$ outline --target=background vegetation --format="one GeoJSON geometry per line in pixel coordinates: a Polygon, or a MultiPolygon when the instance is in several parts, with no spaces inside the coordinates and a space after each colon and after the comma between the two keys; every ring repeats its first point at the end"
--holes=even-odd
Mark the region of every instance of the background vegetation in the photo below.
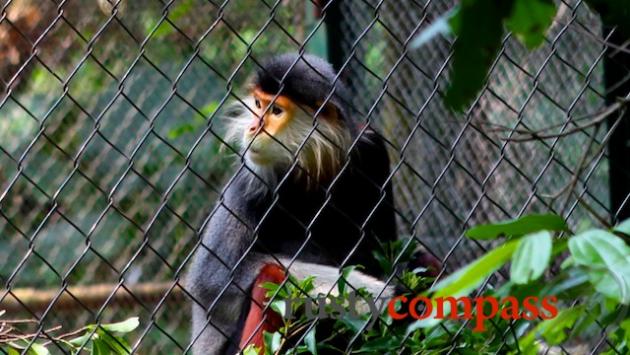
{"type": "MultiPolygon", "coordinates": [[[[326,29],[315,15],[314,3],[297,1],[230,0],[221,5],[207,0],[123,1],[115,9],[105,1],[12,0],[6,3],[0,26],[0,83],[4,91],[0,105],[0,280],[5,286],[0,309],[7,309],[4,319],[35,318],[41,322],[22,324],[24,332],[37,332],[63,325],[65,331],[139,316],[140,329],[128,337],[129,345],[140,352],[180,352],[189,344],[187,302],[180,282],[187,255],[195,248],[204,218],[215,201],[235,158],[220,151],[225,103],[238,97],[255,61],[271,53],[299,50],[304,43],[306,51],[327,56],[326,29]],[[34,288],[57,302],[23,302],[34,288]],[[82,302],[73,296],[89,285],[91,293],[105,298],[82,302]]],[[[444,261],[446,275],[473,260],[499,241],[463,238],[469,225],[539,211],[556,210],[576,233],[601,225],[596,235],[607,233],[611,212],[608,186],[607,131],[601,124],[578,129],[585,119],[605,119],[602,25],[586,5],[610,4],[613,24],[630,9],[621,1],[465,0],[455,12],[453,1],[372,1],[340,2],[340,31],[332,38],[344,48],[342,77],[351,87],[356,118],[385,136],[390,151],[400,234],[418,241],[444,261]],[[549,128],[550,140],[531,139],[531,133],[549,128]]],[[[478,350],[510,348],[507,324],[499,324],[494,337],[482,339],[453,323],[414,333],[411,340],[418,349],[444,350],[452,331],[462,335],[462,345],[474,342],[478,350]]],[[[408,332],[401,326],[394,333],[366,333],[354,340],[371,351],[385,351],[408,332]]],[[[468,286],[496,286],[502,293],[518,289],[505,274],[494,272],[490,282],[468,286]]],[[[624,322],[604,339],[624,350],[624,322]]],[[[609,304],[610,295],[592,286],[579,295],[609,304]]],[[[532,340],[530,326],[509,339],[532,340]]],[[[322,334],[306,333],[306,351],[322,334]]],[[[570,265],[560,276],[575,277],[565,273],[588,265],[570,265]]],[[[343,337],[357,330],[345,323],[343,337]]],[[[594,318],[611,314],[610,308],[602,309],[594,318]]]]}

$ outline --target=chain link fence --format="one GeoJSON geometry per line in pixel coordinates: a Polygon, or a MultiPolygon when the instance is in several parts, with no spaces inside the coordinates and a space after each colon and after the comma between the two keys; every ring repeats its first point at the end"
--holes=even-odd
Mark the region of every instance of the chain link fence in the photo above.
{"type": "MultiPolygon", "coordinates": [[[[416,1],[341,1],[321,7],[321,2],[246,0],[175,0],[100,1],[4,0],[0,20],[0,283],[0,307],[16,318],[36,319],[30,331],[41,332],[61,324],[66,329],[139,315],[142,328],[133,338],[133,350],[140,353],[178,353],[189,347],[189,301],[181,287],[188,257],[198,242],[201,227],[232,170],[234,159],[223,152],[222,117],[230,100],[244,95],[244,85],[258,60],[270,54],[302,50],[328,57],[352,90],[354,115],[384,137],[390,155],[399,236],[414,236],[451,271],[480,255],[488,245],[462,237],[465,229],[477,223],[504,219],[531,212],[556,211],[574,226],[628,218],[628,181],[628,157],[609,148],[614,140],[627,143],[630,131],[620,115],[590,130],[551,139],[520,142],[512,139],[520,128],[532,130],[555,125],[558,133],[572,131],[577,118],[599,111],[627,85],[628,55],[610,52],[601,22],[581,1],[563,1],[543,47],[531,53],[508,35],[487,83],[472,107],[461,115],[448,111],[443,102],[453,38],[441,37],[418,50],[408,48],[412,37],[455,4],[450,0],[416,1]],[[606,70],[614,64],[617,76],[606,80],[606,70]]],[[[606,348],[600,341],[592,351],[606,348]]]]}

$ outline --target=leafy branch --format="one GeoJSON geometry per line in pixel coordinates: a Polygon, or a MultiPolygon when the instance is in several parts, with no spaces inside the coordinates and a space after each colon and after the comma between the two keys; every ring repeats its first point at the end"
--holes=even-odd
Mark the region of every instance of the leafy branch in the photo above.
{"type": "MultiPolygon", "coordinates": [[[[630,348],[630,248],[624,240],[630,237],[630,219],[610,229],[592,229],[573,234],[561,217],[551,214],[524,216],[518,219],[473,227],[466,232],[466,237],[482,240],[506,238],[506,241],[471,263],[441,280],[428,290],[418,290],[410,295],[424,295],[433,301],[439,297],[458,297],[471,295],[478,289],[477,297],[491,297],[502,300],[513,299],[520,305],[527,298],[542,299],[552,297],[557,300],[557,314],[552,317],[526,317],[509,302],[501,303],[496,315],[483,321],[493,325],[485,327],[485,333],[474,332],[470,320],[484,314],[484,307],[472,306],[472,318],[463,318],[435,317],[435,306],[430,317],[412,322],[395,321],[384,311],[375,327],[366,330],[365,325],[371,315],[365,314],[355,318],[345,315],[338,319],[310,320],[302,316],[288,321],[278,332],[265,334],[265,349],[247,348],[245,354],[311,353],[342,353],[350,346],[356,354],[397,353],[402,347],[412,353],[440,353],[455,349],[466,350],[470,353],[511,353],[535,354],[559,345],[567,350],[569,341],[582,341],[605,334],[609,349],[605,354],[627,353],[630,348]],[[509,264],[510,271],[506,281],[498,284],[491,282],[493,275],[509,264]],[[561,267],[550,276],[549,267],[560,264],[553,261],[562,261],[561,267]],[[508,320],[500,316],[505,312],[514,314],[515,318],[508,320]]],[[[271,284],[266,286],[278,296],[271,307],[282,314],[282,298],[299,294],[298,289],[288,283],[282,287],[271,284]]],[[[457,308],[444,310],[445,314],[465,315],[467,311],[460,303],[457,308]]],[[[309,289],[314,279],[296,280],[296,285],[309,289]]],[[[292,315],[298,315],[302,309],[294,304],[292,315]]],[[[347,297],[347,290],[339,290],[342,297],[347,297]]]]}
{"type": "Polygon", "coordinates": [[[0,349],[11,355],[20,353],[25,350],[30,354],[45,355],[49,354],[48,346],[53,343],[64,348],[64,351],[74,354],[84,351],[94,354],[105,355],[110,354],[125,355],[131,353],[131,348],[123,336],[134,330],[139,324],[138,317],[133,317],[121,322],[108,324],[93,324],[65,333],[57,334],[62,328],[61,324],[38,332],[25,332],[23,328],[29,324],[38,324],[36,319],[2,319],[6,312],[0,310],[0,349]]]}

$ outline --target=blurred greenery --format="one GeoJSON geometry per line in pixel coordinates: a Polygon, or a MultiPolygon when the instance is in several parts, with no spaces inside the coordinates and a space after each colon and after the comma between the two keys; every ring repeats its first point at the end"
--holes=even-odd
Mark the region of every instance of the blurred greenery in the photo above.
{"type": "MultiPolygon", "coordinates": [[[[0,339],[2,343],[0,350],[10,355],[24,353],[39,355],[48,355],[53,347],[62,347],[64,352],[72,354],[78,354],[84,351],[98,355],[125,355],[131,353],[131,348],[125,338],[126,334],[131,332],[138,327],[139,321],[137,317],[133,317],[124,321],[110,324],[91,324],[74,331],[58,335],[52,334],[35,336],[31,334],[22,334],[20,330],[13,327],[3,333],[0,339]],[[55,345],[51,345],[49,336],[56,341],[55,345]]],[[[9,324],[20,325],[28,322],[22,320],[0,319],[3,329],[9,324]]],[[[6,316],[6,312],[0,311],[0,317],[6,316]]]]}
{"type": "MultiPolygon", "coordinates": [[[[127,1],[125,9],[104,27],[109,17],[92,1],[82,0],[64,4],[64,17],[72,27],[59,20],[38,47],[41,62],[32,61],[19,77],[19,86],[0,108],[0,195],[4,194],[0,210],[0,281],[16,287],[58,288],[64,281],[72,285],[156,282],[173,280],[197,242],[199,231],[233,165],[234,157],[221,148],[226,104],[240,94],[255,65],[253,59],[260,60],[269,55],[297,50],[317,25],[311,2],[281,2],[275,9],[258,0],[232,0],[223,9],[203,0],[175,0],[167,9],[158,1],[127,1]]],[[[140,351],[151,353],[154,345],[167,354],[188,345],[187,307],[181,312],[159,312],[151,317],[161,328],[148,330],[140,351]]],[[[56,4],[25,0],[8,5],[7,12],[14,17],[35,9],[43,24],[57,16],[56,4]]],[[[60,323],[67,327],[95,322],[93,310],[77,308],[78,318],[68,317],[54,308],[45,323],[60,323]]],[[[99,322],[147,311],[147,304],[135,303],[106,311],[99,322]]],[[[308,51],[326,55],[325,28],[321,26],[305,45],[308,51]]]]}
{"type": "MultiPolygon", "coordinates": [[[[16,161],[24,154],[23,168],[29,179],[19,178],[9,191],[2,207],[14,226],[27,235],[45,215],[47,211],[38,209],[39,202],[59,192],[65,209],[72,211],[76,202],[62,197],[74,196],[89,185],[95,187],[86,198],[81,217],[75,220],[72,212],[68,216],[86,236],[104,205],[96,203],[114,191],[114,205],[123,218],[143,225],[153,214],[164,215],[166,210],[157,211],[149,196],[159,197],[168,191],[176,176],[185,168],[189,171],[177,182],[167,200],[168,206],[196,228],[231,167],[231,158],[220,152],[224,108],[233,95],[239,95],[254,65],[249,57],[259,59],[269,54],[294,50],[316,24],[311,5],[292,3],[283,4],[273,11],[275,22],[266,25],[268,17],[250,9],[262,6],[257,0],[232,0],[218,19],[219,9],[206,1],[182,0],[171,4],[166,20],[161,18],[162,9],[146,1],[130,2],[120,17],[121,25],[112,22],[96,39],[94,54],[86,57],[86,50],[72,29],[60,25],[51,35],[58,39],[72,42],[63,59],[43,65],[34,64],[16,95],[0,108],[0,146],[16,161]],[[64,182],[75,159],[81,172],[64,182]],[[139,42],[146,40],[145,50],[136,63],[140,51],[139,42]],[[131,171],[125,175],[123,170],[134,160],[131,171]],[[63,91],[63,80],[68,80],[68,94],[63,91]],[[280,24],[294,39],[278,29],[280,24]],[[296,13],[302,13],[301,20],[296,22],[296,13]],[[31,212],[18,210],[23,205],[31,212]],[[244,60],[242,68],[236,68],[244,60]]],[[[78,34],[90,41],[107,18],[97,7],[79,7],[85,11],[78,20],[78,8],[68,6],[66,16],[77,21],[78,34]]],[[[49,240],[60,242],[68,225],[53,223],[48,217],[47,224],[35,241],[48,239],[47,234],[57,235],[49,240]]],[[[38,275],[26,275],[32,270],[22,270],[20,284],[56,285],[59,279],[38,279],[38,275]]],[[[7,187],[16,174],[16,170],[1,168],[0,186],[7,187]]],[[[116,232],[117,236],[138,237],[143,231],[132,225],[116,232]]],[[[323,26],[308,44],[314,48],[325,48],[323,26]]],[[[194,231],[184,229],[164,239],[175,241],[181,237],[191,238],[194,231]]],[[[3,239],[5,243],[19,237],[3,223],[3,239]]],[[[125,242],[102,254],[106,257],[119,255],[125,242]]],[[[12,267],[4,267],[2,278],[6,278],[12,267]]],[[[116,228],[106,222],[96,228],[116,228]]],[[[178,217],[168,216],[171,224],[178,217]]]]}

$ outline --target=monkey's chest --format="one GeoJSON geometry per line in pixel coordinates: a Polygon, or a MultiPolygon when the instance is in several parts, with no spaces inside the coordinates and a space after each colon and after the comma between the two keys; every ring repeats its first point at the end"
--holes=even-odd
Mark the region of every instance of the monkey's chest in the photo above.
{"type": "Polygon", "coordinates": [[[360,223],[360,211],[338,203],[335,198],[327,201],[323,198],[305,198],[299,199],[288,198],[279,200],[277,204],[272,207],[267,215],[261,218],[257,247],[262,251],[293,256],[297,255],[302,260],[324,261],[331,264],[340,264],[352,250],[360,239],[361,234],[360,223]]]}

